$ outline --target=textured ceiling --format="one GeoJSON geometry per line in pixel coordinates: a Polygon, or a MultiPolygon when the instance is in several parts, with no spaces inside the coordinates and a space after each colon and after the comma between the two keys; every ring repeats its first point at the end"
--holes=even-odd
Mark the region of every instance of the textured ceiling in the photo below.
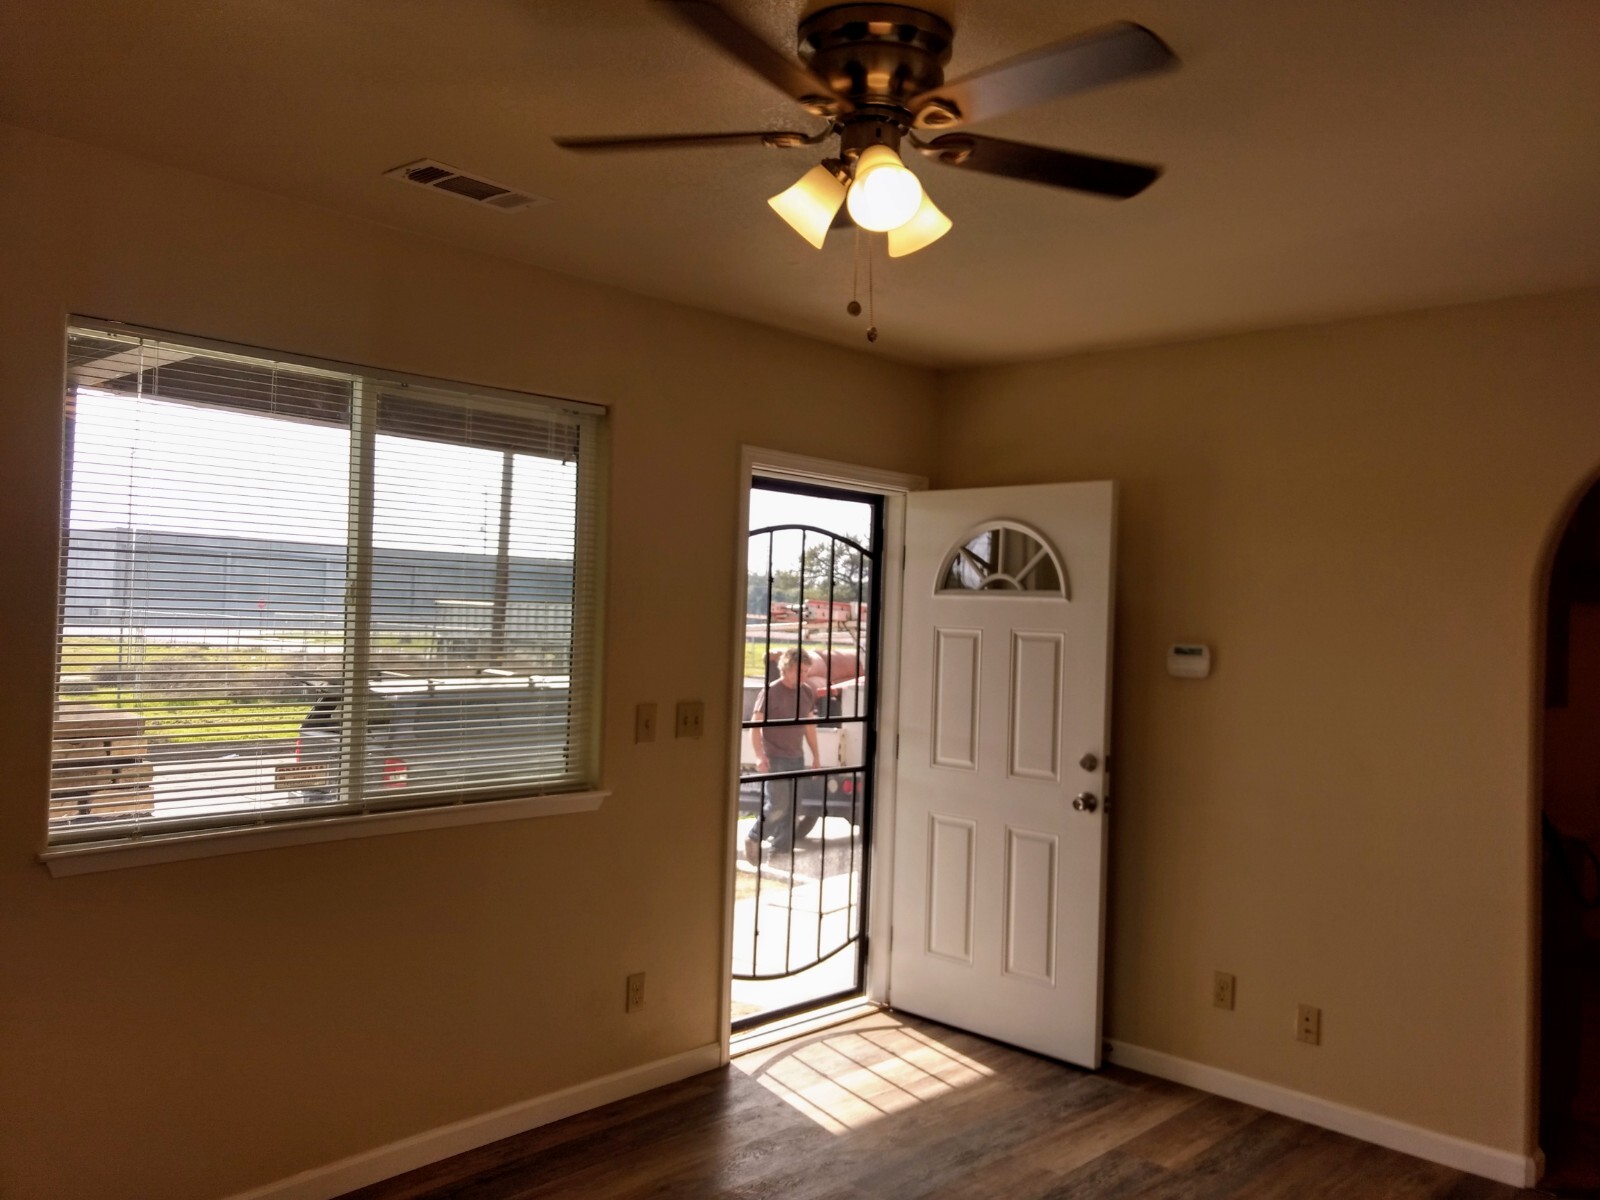
{"type": "MultiPolygon", "coordinates": [[[[877,354],[940,366],[999,361],[1600,283],[1600,7],[1587,0],[973,0],[932,4],[957,30],[949,78],[1117,18],[1139,21],[1161,34],[1183,61],[1175,72],[1098,89],[973,127],[975,132],[1163,164],[1167,173],[1142,196],[1122,203],[912,162],[955,231],[910,259],[876,262],[877,354]]],[[[11,0],[0,40],[0,121],[118,149],[554,270],[864,348],[864,319],[849,318],[853,239],[837,230],[820,253],[795,236],[764,204],[817,160],[815,151],[725,148],[596,157],[557,150],[552,135],[815,127],[792,103],[688,34],[645,0],[11,0]],[[509,215],[385,180],[382,171],[427,156],[554,201],[509,215]]],[[[774,44],[792,50],[801,0],[725,0],[774,44]]]]}

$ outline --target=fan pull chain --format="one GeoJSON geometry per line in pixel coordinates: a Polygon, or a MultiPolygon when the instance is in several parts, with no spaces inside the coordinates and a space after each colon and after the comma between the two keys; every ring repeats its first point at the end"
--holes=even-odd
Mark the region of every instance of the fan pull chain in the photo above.
{"type": "Polygon", "coordinates": [[[854,237],[852,261],[852,297],[847,306],[847,313],[853,317],[861,315],[862,307],[858,299],[859,289],[860,244],[860,226],[855,226],[854,231],[854,237]]]}
{"type": "Polygon", "coordinates": [[[875,343],[878,337],[878,331],[875,324],[874,257],[872,250],[872,241],[869,239],[867,260],[868,270],[868,314],[869,326],[866,336],[869,343],[875,343]]]}
{"type": "MultiPolygon", "coordinates": [[[[852,275],[852,297],[846,306],[848,314],[853,317],[861,315],[862,306],[859,300],[859,282],[862,245],[861,229],[858,225],[854,231],[852,275]]],[[[868,303],[867,307],[869,324],[866,334],[868,342],[876,342],[879,334],[875,324],[875,301],[873,241],[869,235],[866,247],[868,286],[868,303]]]]}

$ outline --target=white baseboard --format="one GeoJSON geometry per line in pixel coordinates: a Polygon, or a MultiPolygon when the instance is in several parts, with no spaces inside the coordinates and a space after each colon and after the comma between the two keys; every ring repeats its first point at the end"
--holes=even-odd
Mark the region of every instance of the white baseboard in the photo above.
{"type": "Polygon", "coordinates": [[[1202,1090],[1414,1156],[1517,1187],[1532,1187],[1542,1170],[1542,1155],[1526,1156],[1461,1139],[1263,1081],[1135,1045],[1114,1040],[1108,1043],[1110,1062],[1202,1090]]]}
{"type": "Polygon", "coordinates": [[[716,1068],[723,1062],[721,1044],[715,1043],[446,1125],[232,1196],[228,1200],[330,1200],[345,1193],[516,1134],[716,1068]]]}

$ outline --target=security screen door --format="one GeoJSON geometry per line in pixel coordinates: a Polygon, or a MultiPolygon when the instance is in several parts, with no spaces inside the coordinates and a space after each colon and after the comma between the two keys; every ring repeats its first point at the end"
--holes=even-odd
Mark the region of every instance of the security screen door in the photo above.
{"type": "Polygon", "coordinates": [[[914,493],[908,499],[902,640],[890,995],[893,1006],[1090,1068],[1100,1063],[1104,888],[1107,838],[1105,800],[1115,488],[1107,482],[914,493]]]}
{"type": "Polygon", "coordinates": [[[798,483],[759,478],[751,488],[738,815],[736,824],[731,1002],[735,1030],[861,992],[868,956],[865,915],[873,812],[879,563],[883,504],[878,496],[798,483]],[[804,712],[782,682],[785,655],[796,657],[795,674],[813,700],[804,712]]]}

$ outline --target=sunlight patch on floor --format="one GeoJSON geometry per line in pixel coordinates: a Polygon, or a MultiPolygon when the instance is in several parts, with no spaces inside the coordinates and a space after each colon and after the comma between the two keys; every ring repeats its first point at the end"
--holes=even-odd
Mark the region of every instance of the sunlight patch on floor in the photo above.
{"type": "Polygon", "coordinates": [[[946,1095],[993,1075],[993,1070],[920,1031],[904,1027],[892,1019],[878,1016],[798,1041],[784,1043],[734,1059],[733,1065],[822,1127],[840,1134],[946,1095]]]}

